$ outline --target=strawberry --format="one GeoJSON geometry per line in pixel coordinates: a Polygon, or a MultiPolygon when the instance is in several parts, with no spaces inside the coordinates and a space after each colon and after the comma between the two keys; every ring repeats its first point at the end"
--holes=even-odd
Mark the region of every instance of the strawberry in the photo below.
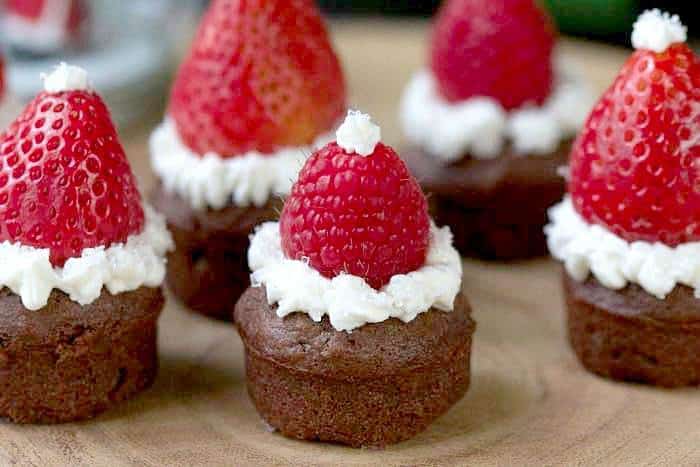
{"type": "Polygon", "coordinates": [[[508,111],[528,104],[542,104],[550,94],[553,84],[552,53],[555,41],[556,31],[548,15],[536,5],[535,0],[447,0],[437,15],[432,35],[430,64],[442,96],[450,102],[457,102],[479,96],[491,97],[499,102],[508,111]]]}
{"type": "Polygon", "coordinates": [[[128,236],[143,230],[144,218],[139,191],[105,104],[96,93],[88,89],[73,89],[57,92],[41,92],[0,137],[0,241],[8,241],[38,248],[48,248],[53,266],[62,266],[68,258],[80,256],[83,249],[125,242],[128,236]]]}
{"type": "MultiPolygon", "coordinates": [[[[661,42],[660,52],[645,48],[636,51],[626,63],[614,83],[603,96],[590,116],[572,151],[570,189],[575,209],[588,222],[601,225],[628,241],[662,242],[670,246],[692,241],[700,241],[700,60],[685,43],[677,42],[667,47],[661,42]]],[[[635,34],[635,42],[659,48],[659,40],[665,40],[662,20],[675,29],[667,29],[671,33],[682,30],[677,19],[650,12],[635,34]]]]}
{"type": "Polygon", "coordinates": [[[369,285],[378,289],[387,283],[393,275],[414,271],[425,263],[429,240],[430,225],[426,199],[415,179],[393,149],[379,142],[368,149],[363,143],[350,150],[339,145],[345,124],[338,130],[339,142],[331,143],[314,153],[307,161],[285,204],[281,215],[280,228],[283,251],[288,258],[308,261],[311,266],[329,279],[341,273],[348,273],[364,278],[369,285]]]}
{"type": "Polygon", "coordinates": [[[338,60],[332,49],[320,14],[312,0],[213,0],[201,23],[190,53],[181,67],[172,89],[169,112],[184,143],[196,153],[214,152],[224,157],[231,157],[253,150],[268,154],[283,146],[308,145],[321,134],[330,130],[345,110],[345,84],[338,60]]]}

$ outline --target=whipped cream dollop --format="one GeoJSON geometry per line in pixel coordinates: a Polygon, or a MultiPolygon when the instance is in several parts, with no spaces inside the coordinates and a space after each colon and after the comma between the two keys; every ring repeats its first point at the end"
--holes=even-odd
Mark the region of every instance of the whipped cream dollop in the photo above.
{"type": "Polygon", "coordinates": [[[79,90],[86,90],[90,89],[87,71],[79,67],[70,65],[62,61],[49,75],[42,75],[45,91],[51,93],[79,90]]]}
{"type": "Polygon", "coordinates": [[[564,263],[567,273],[577,281],[584,281],[590,273],[605,287],[616,290],[623,289],[629,282],[637,284],[650,294],[662,299],[673,290],[676,285],[681,284],[693,288],[696,296],[700,299],[700,242],[691,242],[672,247],[659,243],[651,243],[642,241],[628,242],[601,226],[587,223],[576,211],[569,197],[565,197],[563,201],[549,209],[550,224],[545,227],[549,250],[554,257],[564,263]]]}
{"type": "Polygon", "coordinates": [[[381,131],[380,127],[372,122],[369,115],[350,109],[344,121],[336,132],[336,136],[337,144],[349,153],[355,153],[364,156],[370,156],[374,151],[376,146],[381,140],[381,131]]]}
{"type": "Polygon", "coordinates": [[[452,245],[452,235],[448,227],[440,228],[431,225],[429,248],[425,265],[416,271],[393,276],[388,284],[378,290],[373,288],[362,278],[348,274],[341,274],[331,279],[324,277],[304,261],[287,259],[283,254],[278,222],[268,222],[259,226],[252,237],[247,259],[252,272],[251,283],[255,286],[265,285],[269,305],[277,304],[277,315],[282,317],[295,312],[307,313],[317,323],[327,314],[331,324],[337,331],[351,331],[365,324],[381,322],[393,317],[408,322],[432,307],[445,311],[453,311],[455,297],[461,288],[462,268],[460,255],[452,245]]]}
{"type": "Polygon", "coordinates": [[[86,248],[81,256],[68,259],[62,268],[53,267],[49,259],[50,251],[5,241],[0,244],[0,288],[6,287],[19,296],[24,306],[31,310],[37,310],[45,306],[53,289],[57,289],[66,293],[74,301],[82,305],[90,304],[99,297],[104,286],[112,294],[135,290],[142,286],[157,287],[162,284],[165,274],[165,253],[175,248],[172,239],[166,227],[165,219],[148,206],[144,206],[145,222],[144,230],[139,234],[130,236],[124,244],[114,244],[108,247],[86,248]]]}
{"type": "Polygon", "coordinates": [[[632,43],[635,49],[647,49],[658,53],[662,53],[671,45],[675,43],[684,43],[687,39],[687,28],[682,23],[678,15],[671,15],[658,9],[648,10],[641,14],[634,25],[632,36],[632,43]]]}
{"type": "Polygon", "coordinates": [[[553,153],[563,141],[573,137],[584,123],[594,103],[594,97],[589,87],[577,72],[572,72],[573,65],[557,61],[557,80],[552,94],[542,106],[527,106],[508,112],[492,97],[476,97],[457,103],[450,103],[441,96],[433,73],[426,69],[415,74],[404,92],[400,109],[400,118],[405,135],[410,141],[426,150],[430,155],[447,163],[458,160],[467,154],[479,159],[489,159],[497,157],[501,154],[507,142],[511,142],[516,153],[532,155],[545,155],[553,153]]]}
{"type": "Polygon", "coordinates": [[[226,206],[231,201],[238,206],[264,206],[272,196],[288,194],[306,159],[317,149],[333,140],[333,134],[321,135],[311,146],[282,148],[271,154],[263,154],[254,151],[228,158],[212,152],[200,156],[187,147],[182,141],[173,120],[167,117],[153,132],[150,139],[150,156],[153,169],[167,190],[176,193],[188,202],[195,209],[213,208],[220,209],[226,206]]]}

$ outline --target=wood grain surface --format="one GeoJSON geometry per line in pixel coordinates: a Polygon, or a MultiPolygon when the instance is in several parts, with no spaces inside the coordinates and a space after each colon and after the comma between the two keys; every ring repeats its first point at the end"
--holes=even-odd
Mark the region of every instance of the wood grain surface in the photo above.
{"type": "MultiPolygon", "coordinates": [[[[546,260],[525,263],[504,265],[465,262],[464,288],[474,307],[478,325],[473,353],[473,385],[465,398],[416,439],[382,450],[361,450],[289,440],[267,431],[248,399],[245,387],[241,344],[232,326],[191,315],[171,300],[161,320],[161,372],[155,386],[137,399],[91,422],[53,427],[0,425],[0,465],[190,466],[195,465],[700,465],[700,396],[696,390],[667,391],[605,381],[583,371],[567,346],[564,330],[558,265],[546,260]]],[[[353,105],[369,112],[382,124],[386,141],[400,143],[395,111],[402,87],[423,61],[425,24],[412,22],[354,22],[334,23],[334,33],[349,76],[353,105]]],[[[611,81],[628,52],[567,40],[561,49],[585,71],[598,91],[611,81]]],[[[146,142],[148,126],[123,133],[134,167],[145,188],[153,182],[148,170],[146,142]]]]}

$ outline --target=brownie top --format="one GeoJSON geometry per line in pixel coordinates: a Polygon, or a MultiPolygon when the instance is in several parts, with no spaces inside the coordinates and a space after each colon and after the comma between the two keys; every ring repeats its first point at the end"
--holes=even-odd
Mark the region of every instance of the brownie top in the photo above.
{"type": "Polygon", "coordinates": [[[566,181],[558,172],[559,168],[567,164],[572,142],[565,142],[554,154],[542,156],[517,155],[509,148],[504,154],[494,159],[477,159],[466,157],[452,164],[445,165],[418,148],[407,148],[399,153],[426,192],[439,195],[458,196],[473,198],[473,202],[477,202],[503,186],[509,184],[526,184],[535,188],[539,185],[548,186],[554,183],[561,184],[563,190],[566,181]]]}
{"type": "Polygon", "coordinates": [[[611,313],[626,317],[669,323],[696,325],[700,325],[700,299],[695,297],[693,289],[686,286],[678,285],[662,300],[648,293],[638,285],[631,283],[621,290],[616,290],[605,287],[591,275],[583,282],[579,282],[570,277],[563,268],[564,286],[572,299],[588,303],[611,313]]]}
{"type": "Polygon", "coordinates": [[[59,290],[53,290],[46,306],[38,310],[29,310],[22,305],[20,297],[6,288],[0,289],[0,348],[4,341],[13,341],[20,339],[26,344],[43,345],[64,342],[66,335],[89,329],[102,329],[105,333],[117,328],[119,323],[132,320],[153,320],[160,314],[164,301],[162,289],[142,287],[135,290],[113,295],[104,288],[98,299],[87,305],[81,305],[59,290]]]}
{"type": "Polygon", "coordinates": [[[335,330],[325,315],[321,322],[315,322],[305,313],[294,313],[283,318],[277,316],[274,306],[267,303],[264,287],[251,287],[242,295],[235,308],[234,320],[247,350],[282,366],[331,378],[372,378],[410,372],[449,361],[456,352],[469,343],[476,326],[470,316],[470,306],[461,292],[457,295],[453,312],[446,312],[435,309],[419,314],[414,320],[405,323],[393,318],[379,323],[365,325],[349,333],[335,330]]]}

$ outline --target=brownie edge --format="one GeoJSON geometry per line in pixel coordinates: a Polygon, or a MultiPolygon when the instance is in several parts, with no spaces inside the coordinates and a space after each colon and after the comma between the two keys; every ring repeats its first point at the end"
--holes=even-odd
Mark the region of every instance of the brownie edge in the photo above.
{"type": "Polygon", "coordinates": [[[235,322],[244,344],[248,392],[258,412],[266,422],[286,436],[299,439],[339,443],[357,447],[381,447],[411,438],[425,429],[464,395],[469,386],[471,345],[475,325],[470,316],[470,306],[460,293],[456,299],[454,312],[447,312],[431,309],[407,324],[395,319],[363,326],[350,333],[334,330],[326,316],[320,323],[313,322],[306,314],[295,313],[284,318],[277,317],[274,307],[267,304],[264,288],[250,288],[244,293],[236,307],[235,322]]]}
{"type": "Polygon", "coordinates": [[[136,290],[113,295],[104,289],[98,299],[89,305],[81,306],[62,292],[55,290],[51,293],[47,305],[39,310],[28,310],[22,305],[20,297],[5,289],[0,290],[0,416],[16,423],[31,423],[50,424],[77,421],[91,418],[129,398],[151,385],[157,373],[157,321],[165,301],[161,289],[142,287],[136,290]]]}
{"type": "Polygon", "coordinates": [[[577,282],[564,271],[563,278],[568,318],[568,331],[570,342],[578,358],[585,368],[594,373],[615,380],[641,383],[668,388],[700,385],[700,300],[695,298],[693,290],[684,286],[678,286],[662,301],[649,294],[637,285],[631,284],[619,291],[606,288],[591,276],[584,282],[577,282]]]}

